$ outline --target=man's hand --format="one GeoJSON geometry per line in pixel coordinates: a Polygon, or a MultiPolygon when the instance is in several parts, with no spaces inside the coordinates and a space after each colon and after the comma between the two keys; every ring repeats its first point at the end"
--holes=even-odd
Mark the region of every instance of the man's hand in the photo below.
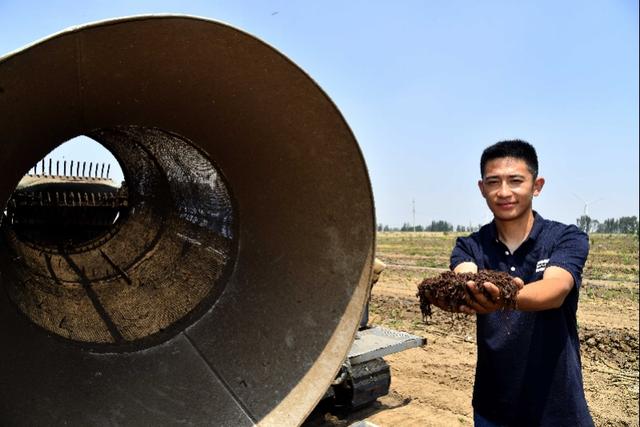
{"type": "MultiPolygon", "coordinates": [[[[480,286],[472,281],[467,282],[469,297],[466,304],[460,307],[460,311],[469,314],[485,314],[506,308],[505,305],[505,301],[500,296],[500,291],[498,287],[492,283],[488,282],[484,282],[484,287],[490,296],[487,296],[480,286]]],[[[513,283],[518,287],[518,291],[522,289],[524,285],[523,279],[518,278],[514,278],[513,283]]]]}
{"type": "Polygon", "coordinates": [[[452,306],[441,299],[437,300],[433,298],[429,298],[430,303],[435,306],[445,311],[456,313],[467,313],[469,312],[464,310],[465,305],[457,306],[452,306]]]}
{"type": "Polygon", "coordinates": [[[371,283],[372,286],[378,282],[381,272],[386,268],[386,264],[377,258],[374,258],[374,262],[371,283]]]}

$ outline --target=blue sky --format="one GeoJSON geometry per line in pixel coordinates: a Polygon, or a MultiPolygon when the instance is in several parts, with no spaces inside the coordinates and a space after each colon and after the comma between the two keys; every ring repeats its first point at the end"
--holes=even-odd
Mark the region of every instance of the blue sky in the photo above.
{"type": "MultiPolygon", "coordinates": [[[[377,221],[394,226],[413,221],[412,206],[415,199],[416,223],[425,224],[442,219],[461,225],[485,223],[492,218],[477,190],[479,156],[483,148],[501,139],[518,138],[527,140],[538,148],[542,174],[548,182],[534,206],[543,216],[573,224],[587,203],[590,216],[599,219],[639,214],[639,133],[638,2],[618,0],[598,1],[305,1],[71,1],[0,1],[0,56],[65,28],[97,20],[146,13],[172,13],[191,14],[223,21],[253,34],[288,56],[311,76],[335,102],[356,135],[368,165],[375,197],[377,221]]],[[[65,157],[95,160],[101,153],[87,153],[77,146],[65,157]]]]}

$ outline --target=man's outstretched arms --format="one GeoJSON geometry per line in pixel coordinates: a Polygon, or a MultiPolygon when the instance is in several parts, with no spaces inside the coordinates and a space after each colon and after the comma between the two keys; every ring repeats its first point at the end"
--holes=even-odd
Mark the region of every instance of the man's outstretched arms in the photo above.
{"type": "MultiPolygon", "coordinates": [[[[551,266],[546,269],[542,279],[525,285],[521,278],[513,280],[520,289],[516,298],[516,309],[523,311],[541,311],[560,307],[574,285],[573,276],[561,267],[551,266]]],[[[485,282],[484,286],[489,291],[491,298],[487,297],[481,290],[478,284],[472,281],[467,283],[468,290],[470,295],[465,305],[461,306],[459,311],[470,314],[478,313],[485,314],[505,308],[504,303],[500,298],[500,291],[493,283],[485,282]]],[[[462,263],[453,270],[457,273],[472,272],[477,271],[477,265],[470,263],[462,263]]]]}

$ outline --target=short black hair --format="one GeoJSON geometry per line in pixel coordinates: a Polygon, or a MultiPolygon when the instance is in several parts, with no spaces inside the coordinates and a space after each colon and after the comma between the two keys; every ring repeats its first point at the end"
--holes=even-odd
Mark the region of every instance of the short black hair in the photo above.
{"type": "Polygon", "coordinates": [[[538,160],[535,148],[526,141],[516,139],[514,140],[506,140],[498,142],[488,147],[483,151],[480,162],[481,178],[484,178],[484,172],[486,164],[491,160],[508,157],[524,160],[534,179],[536,179],[538,174],[538,160]]]}

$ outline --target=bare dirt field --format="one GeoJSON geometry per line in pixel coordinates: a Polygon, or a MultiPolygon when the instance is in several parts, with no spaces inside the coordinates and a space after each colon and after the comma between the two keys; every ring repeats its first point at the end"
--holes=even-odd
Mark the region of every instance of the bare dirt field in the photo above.
{"type": "MultiPolygon", "coordinates": [[[[359,420],[367,420],[379,426],[461,426],[473,424],[471,401],[476,356],[475,337],[475,318],[468,316],[454,315],[435,309],[432,318],[424,324],[416,297],[416,286],[424,277],[433,277],[445,269],[455,236],[424,236],[397,242],[397,233],[382,233],[378,238],[378,256],[389,265],[372,291],[370,323],[389,327],[427,337],[426,347],[401,352],[384,358],[391,365],[392,381],[390,393],[368,407],[356,412],[326,412],[320,424],[330,426],[347,426],[359,420]]],[[[612,258],[607,269],[588,261],[580,294],[578,317],[585,391],[596,426],[638,426],[638,339],[639,329],[637,240],[632,236],[630,241],[605,242],[599,246],[600,238],[592,238],[592,254],[595,259],[612,258]],[[610,248],[613,243],[621,248],[610,248]]]]}

